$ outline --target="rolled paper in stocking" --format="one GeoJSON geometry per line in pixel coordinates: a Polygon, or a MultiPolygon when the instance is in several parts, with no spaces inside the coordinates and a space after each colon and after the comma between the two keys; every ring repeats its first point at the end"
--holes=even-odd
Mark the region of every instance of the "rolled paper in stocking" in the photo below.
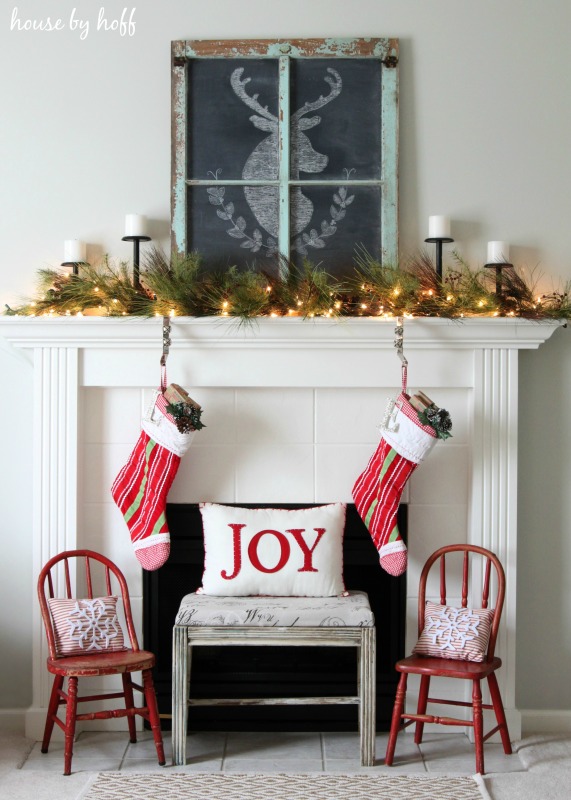
{"type": "MultiPolygon", "coordinates": [[[[439,435],[433,426],[423,422],[425,412],[419,412],[411,403],[411,398],[403,391],[395,401],[391,400],[383,421],[381,441],[363,473],[358,478],[353,488],[353,497],[358,512],[367,526],[380,557],[380,565],[391,575],[398,576],[407,569],[407,549],[398,529],[397,520],[398,507],[404,486],[418,465],[432,450],[439,435]]],[[[420,392],[417,398],[419,405],[427,408],[436,408],[427,397],[420,392]],[[425,399],[431,404],[425,407],[425,399]]],[[[450,416],[444,411],[448,421],[450,416]]]]}
{"type": "MultiPolygon", "coordinates": [[[[111,491],[114,500],[121,511],[128,527],[137,559],[146,570],[155,570],[165,563],[170,553],[170,537],[166,517],[166,500],[181,460],[191,444],[197,426],[189,428],[186,422],[183,433],[177,426],[177,419],[165,409],[172,407],[166,398],[170,386],[164,393],[157,392],[141,425],[142,429],[138,441],[127,462],[115,479],[111,491]]],[[[197,411],[198,425],[203,426],[200,422],[201,407],[185,395],[197,411]]]]}

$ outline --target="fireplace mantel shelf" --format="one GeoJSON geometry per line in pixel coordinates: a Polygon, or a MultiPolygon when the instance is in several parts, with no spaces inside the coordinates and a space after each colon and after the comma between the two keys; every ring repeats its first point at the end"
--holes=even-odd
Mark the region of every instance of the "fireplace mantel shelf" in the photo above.
{"type": "MultiPolygon", "coordinates": [[[[214,348],[264,349],[273,347],[366,348],[393,348],[395,319],[353,318],[304,320],[300,318],[258,319],[244,325],[235,319],[176,317],[172,319],[172,349],[190,349],[196,346],[214,348]]],[[[18,348],[52,347],[128,349],[157,349],[162,339],[162,318],[59,317],[55,318],[0,317],[0,335],[18,348]]],[[[446,348],[451,349],[536,349],[564,322],[556,321],[534,321],[510,318],[469,318],[458,320],[419,317],[404,320],[405,347],[416,349],[446,348]]]]}

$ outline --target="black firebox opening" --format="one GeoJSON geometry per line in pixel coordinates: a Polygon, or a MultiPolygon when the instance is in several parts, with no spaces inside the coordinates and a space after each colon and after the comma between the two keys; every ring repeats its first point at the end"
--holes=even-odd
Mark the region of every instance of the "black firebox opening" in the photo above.
{"type": "MultiPolygon", "coordinates": [[[[198,647],[193,650],[191,684],[193,697],[263,697],[315,695],[347,695],[356,693],[356,652],[354,648],[220,647],[198,647]]],[[[145,572],[143,583],[143,627],[144,647],[155,653],[157,660],[154,676],[160,714],[171,714],[172,628],[182,597],[201,586],[204,554],[201,515],[197,504],[167,504],[167,518],[171,535],[171,554],[166,564],[155,572],[145,572]]],[[[344,544],[344,577],[347,588],[367,591],[375,615],[377,634],[377,731],[388,731],[397,680],[394,664],[404,653],[406,605],[405,600],[405,577],[394,578],[383,571],[369,534],[354,505],[348,504],[344,544]]],[[[189,730],[298,731],[357,731],[357,708],[353,706],[297,706],[219,707],[197,706],[189,714],[189,730]]],[[[399,529],[406,542],[407,508],[401,504],[398,515],[399,529]]],[[[310,504],[240,504],[247,507],[308,508],[310,504]]],[[[162,718],[163,728],[170,729],[170,719],[162,718]]]]}

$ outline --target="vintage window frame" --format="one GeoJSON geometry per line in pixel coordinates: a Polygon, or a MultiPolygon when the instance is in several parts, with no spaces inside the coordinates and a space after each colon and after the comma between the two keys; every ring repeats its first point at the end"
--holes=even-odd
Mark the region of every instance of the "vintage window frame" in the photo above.
{"type": "MultiPolygon", "coordinates": [[[[281,119],[289,119],[289,64],[291,59],[344,58],[377,59],[381,68],[381,129],[380,148],[381,170],[380,178],[368,180],[292,181],[289,172],[289,125],[280,125],[279,206],[279,231],[278,250],[288,261],[290,254],[290,187],[307,183],[315,185],[379,186],[381,193],[381,252],[373,254],[386,265],[398,264],[398,122],[399,40],[395,38],[353,38],[349,39],[237,40],[187,40],[173,41],[171,48],[172,111],[171,124],[172,143],[171,154],[171,246],[174,253],[184,254],[192,250],[192,243],[187,241],[187,186],[211,186],[229,183],[224,181],[189,179],[187,170],[188,104],[188,64],[195,59],[252,58],[278,59],[279,81],[279,115],[281,119]]],[[[236,181],[231,183],[247,185],[249,181],[236,181]]]]}

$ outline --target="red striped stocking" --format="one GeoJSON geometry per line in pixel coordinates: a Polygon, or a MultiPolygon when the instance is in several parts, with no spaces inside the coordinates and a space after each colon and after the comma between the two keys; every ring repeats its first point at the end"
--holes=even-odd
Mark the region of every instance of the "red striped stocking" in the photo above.
{"type": "Polygon", "coordinates": [[[153,403],[149,413],[142,421],[142,430],[136,445],[127,462],[116,477],[111,490],[113,498],[123,515],[129,529],[136,556],[143,567],[148,570],[155,570],[165,563],[170,553],[170,536],[165,513],[167,496],[178,469],[182,457],[190,445],[195,432],[180,433],[173,417],[165,411],[167,402],[161,392],[156,399],[153,403]]]}
{"type": "Polygon", "coordinates": [[[397,524],[397,513],[403,489],[410,476],[436,443],[437,435],[433,427],[421,424],[416,409],[410,404],[408,395],[403,391],[397,399],[383,426],[381,441],[363,473],[358,478],[353,488],[353,497],[358,512],[367,526],[380,557],[380,564],[389,574],[397,576],[403,573],[407,566],[407,548],[400,535],[397,524]]]}

